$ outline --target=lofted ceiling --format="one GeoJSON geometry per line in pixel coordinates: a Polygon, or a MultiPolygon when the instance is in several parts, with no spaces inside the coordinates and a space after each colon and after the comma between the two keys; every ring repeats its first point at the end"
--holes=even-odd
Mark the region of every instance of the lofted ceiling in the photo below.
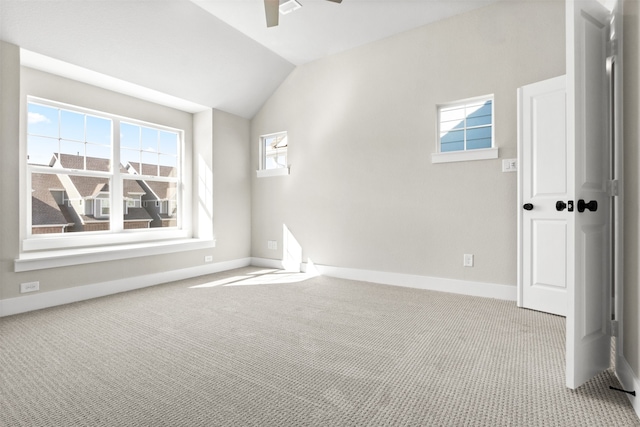
{"type": "MultiPolygon", "coordinates": [[[[0,0],[0,39],[36,53],[74,65],[76,70],[85,69],[96,75],[105,75],[104,81],[120,80],[208,107],[216,108],[250,119],[296,66],[491,3],[497,0],[343,0],[342,4],[319,0],[298,0],[304,7],[281,18],[279,27],[266,28],[263,0],[117,0],[83,1],[67,0],[45,1],[0,0]]],[[[63,66],[56,73],[64,75],[63,66]]]]}
{"type": "Polygon", "coordinates": [[[341,4],[323,0],[297,0],[303,7],[286,15],[280,15],[279,26],[266,28],[263,0],[191,0],[205,10],[295,65],[300,65],[330,55],[378,40],[492,3],[497,0],[343,0],[341,4]]]}

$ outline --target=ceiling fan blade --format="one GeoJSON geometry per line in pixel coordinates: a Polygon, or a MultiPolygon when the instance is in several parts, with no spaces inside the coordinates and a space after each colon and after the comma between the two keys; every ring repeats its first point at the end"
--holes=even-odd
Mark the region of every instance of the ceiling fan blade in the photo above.
{"type": "Polygon", "coordinates": [[[327,0],[329,1],[337,3],[341,3],[343,1],[341,0],[327,0]]]}
{"type": "Polygon", "coordinates": [[[273,27],[278,25],[279,21],[279,0],[264,0],[265,12],[267,27],[273,27]]]}

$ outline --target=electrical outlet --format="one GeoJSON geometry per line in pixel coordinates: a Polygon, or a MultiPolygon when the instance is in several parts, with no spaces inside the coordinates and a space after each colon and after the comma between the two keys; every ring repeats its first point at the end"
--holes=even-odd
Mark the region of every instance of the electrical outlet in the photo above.
{"type": "Polygon", "coordinates": [[[268,249],[273,250],[277,250],[278,246],[278,242],[274,240],[269,240],[268,239],[267,244],[268,249]]]}
{"type": "Polygon", "coordinates": [[[39,291],[39,281],[35,281],[33,282],[29,282],[20,284],[20,293],[25,293],[39,291]]]}
{"type": "Polygon", "coordinates": [[[208,255],[204,257],[204,262],[207,263],[212,263],[213,261],[213,256],[209,255],[208,255]]]}
{"type": "Polygon", "coordinates": [[[473,254],[464,254],[463,261],[463,266],[468,267],[473,267],[474,263],[474,258],[473,254]]]}

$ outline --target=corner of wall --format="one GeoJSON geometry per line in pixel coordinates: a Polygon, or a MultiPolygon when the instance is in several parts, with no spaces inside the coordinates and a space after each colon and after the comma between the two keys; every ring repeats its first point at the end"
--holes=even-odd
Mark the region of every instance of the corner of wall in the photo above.
{"type": "Polygon", "coordinates": [[[19,146],[16,142],[19,137],[19,130],[17,124],[19,120],[20,82],[20,52],[18,47],[0,40],[0,198],[3,202],[2,211],[0,218],[0,231],[2,235],[0,242],[0,299],[2,299],[7,285],[10,266],[18,249],[17,223],[19,219],[18,206],[18,190],[15,185],[15,178],[18,174],[17,164],[19,146]]]}

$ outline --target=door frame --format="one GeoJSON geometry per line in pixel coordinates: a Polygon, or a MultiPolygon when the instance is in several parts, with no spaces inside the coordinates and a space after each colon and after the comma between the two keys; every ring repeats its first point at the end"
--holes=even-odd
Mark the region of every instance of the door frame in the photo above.
{"type": "Polygon", "coordinates": [[[624,338],[623,332],[624,280],[624,145],[623,134],[624,130],[623,115],[623,67],[624,63],[623,56],[623,0],[617,0],[612,14],[615,21],[615,35],[612,39],[610,48],[609,57],[614,59],[615,66],[612,73],[613,85],[609,79],[610,90],[613,96],[610,111],[610,122],[613,133],[611,144],[613,151],[612,172],[612,179],[617,182],[617,188],[611,190],[617,196],[612,199],[613,210],[612,221],[612,236],[613,242],[612,247],[613,297],[613,319],[617,325],[615,333],[615,367],[616,375],[620,378],[620,368],[624,362],[623,347],[624,338]]]}

